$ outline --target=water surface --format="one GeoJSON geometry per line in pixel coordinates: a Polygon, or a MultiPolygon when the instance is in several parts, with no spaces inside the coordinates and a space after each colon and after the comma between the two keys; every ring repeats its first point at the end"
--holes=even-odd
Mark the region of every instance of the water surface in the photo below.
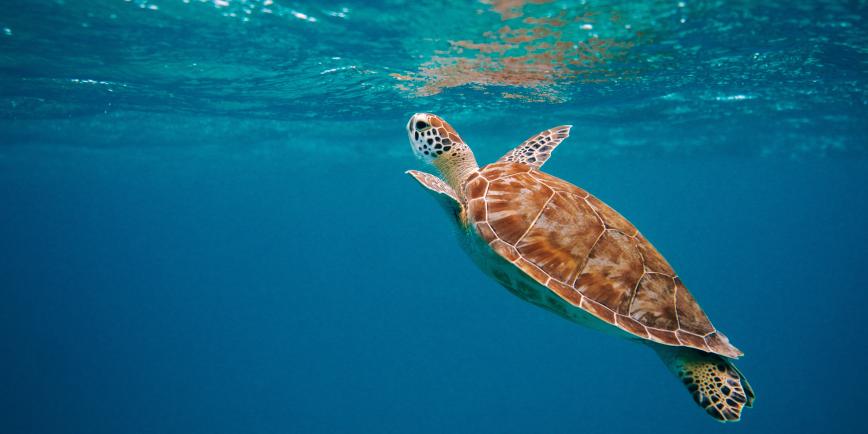
{"type": "Polygon", "coordinates": [[[5,5],[0,20],[0,285],[0,338],[3,361],[0,431],[13,433],[224,432],[564,433],[571,432],[861,432],[862,391],[868,386],[863,327],[868,176],[868,41],[865,2],[520,2],[349,2],[93,0],[5,5]],[[453,124],[483,162],[491,162],[538,130],[573,123],[572,134],[544,168],[588,190],[627,216],[666,256],[712,319],[746,355],[739,363],[759,397],[737,426],[724,426],[709,419],[648,349],[575,326],[513,297],[484,275],[464,256],[442,211],[403,171],[422,166],[411,154],[403,128],[412,112],[438,112],[453,124]]]}

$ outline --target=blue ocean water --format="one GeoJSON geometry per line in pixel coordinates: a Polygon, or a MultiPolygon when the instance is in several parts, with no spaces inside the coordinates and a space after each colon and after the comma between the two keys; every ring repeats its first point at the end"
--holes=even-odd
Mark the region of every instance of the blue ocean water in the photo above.
{"type": "Polygon", "coordinates": [[[868,383],[865,329],[868,159],[868,4],[863,1],[642,1],[316,2],[269,0],[59,0],[2,4],[0,18],[0,178],[0,433],[531,433],[864,432],[863,410],[868,383]],[[701,411],[650,350],[577,326],[519,300],[481,273],[460,250],[447,217],[403,170],[426,169],[411,154],[404,127],[410,114],[435,111],[451,122],[484,163],[492,161],[540,129],[573,123],[572,136],[558,148],[544,170],[587,189],[629,218],[664,254],[714,322],[746,355],[737,363],[757,392],[756,406],[736,425],[719,425],[701,411]]]}

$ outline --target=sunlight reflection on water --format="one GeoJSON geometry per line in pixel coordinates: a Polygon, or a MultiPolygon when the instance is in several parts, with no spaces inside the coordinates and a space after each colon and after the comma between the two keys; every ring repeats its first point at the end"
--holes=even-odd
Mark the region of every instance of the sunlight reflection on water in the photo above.
{"type": "Polygon", "coordinates": [[[334,1],[232,0],[97,0],[77,2],[30,2],[8,10],[0,20],[0,119],[5,143],[70,143],[94,146],[219,143],[228,137],[252,144],[285,140],[289,131],[304,136],[352,123],[372,136],[390,137],[408,114],[422,110],[448,114],[455,122],[483,127],[507,123],[528,134],[555,122],[581,125],[587,138],[614,156],[624,151],[772,154],[864,155],[868,152],[862,120],[868,113],[866,75],[868,32],[858,24],[867,6],[819,0],[810,6],[779,1],[708,2],[520,1],[516,0],[454,1],[436,7],[420,2],[387,1],[359,4],[334,1]],[[755,131],[755,139],[732,139],[742,131],[755,131]],[[118,119],[131,120],[137,125],[124,132],[118,119]]]}

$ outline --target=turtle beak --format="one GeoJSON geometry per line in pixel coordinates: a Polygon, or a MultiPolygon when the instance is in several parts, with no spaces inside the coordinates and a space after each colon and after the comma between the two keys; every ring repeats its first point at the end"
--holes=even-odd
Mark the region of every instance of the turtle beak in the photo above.
{"type": "Polygon", "coordinates": [[[411,142],[414,140],[414,134],[416,131],[414,127],[418,114],[414,114],[416,115],[411,116],[407,124],[406,129],[411,142]]]}
{"type": "Polygon", "coordinates": [[[425,143],[424,132],[429,128],[428,119],[428,115],[424,113],[418,113],[411,116],[406,127],[410,144],[411,147],[415,155],[424,161],[429,163],[433,160],[433,156],[428,148],[429,145],[425,143]]]}

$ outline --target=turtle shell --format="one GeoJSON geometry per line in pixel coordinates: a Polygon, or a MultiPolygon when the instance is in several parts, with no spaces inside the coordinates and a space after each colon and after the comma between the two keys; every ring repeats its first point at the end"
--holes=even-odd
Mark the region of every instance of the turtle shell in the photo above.
{"type": "Polygon", "coordinates": [[[489,165],[470,176],[463,186],[463,195],[466,200],[468,221],[495,252],[572,305],[581,308],[597,318],[636,336],[663,344],[690,347],[732,358],[739,357],[743,353],[730,344],[726,336],[716,330],[693,297],[667,262],[630,222],[598,199],[574,185],[524,164],[504,162],[489,165]]]}

